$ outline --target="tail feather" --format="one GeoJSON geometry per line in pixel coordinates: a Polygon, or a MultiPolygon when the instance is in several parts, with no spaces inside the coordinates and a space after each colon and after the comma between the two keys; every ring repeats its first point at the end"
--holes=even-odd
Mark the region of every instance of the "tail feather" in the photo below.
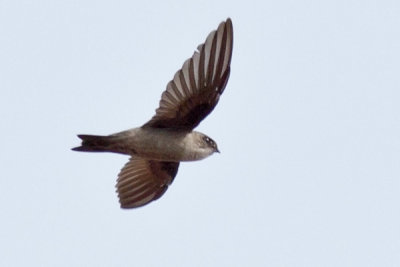
{"type": "Polygon", "coordinates": [[[78,136],[82,141],[81,146],[76,147],[71,149],[75,151],[92,152],[111,152],[115,149],[112,148],[115,143],[115,139],[111,136],[107,136],[87,135],[78,135],[78,136]]]}

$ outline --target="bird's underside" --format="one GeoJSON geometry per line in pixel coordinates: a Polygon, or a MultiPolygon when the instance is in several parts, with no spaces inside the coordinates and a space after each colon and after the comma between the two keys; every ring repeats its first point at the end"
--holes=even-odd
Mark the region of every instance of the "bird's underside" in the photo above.
{"type": "Polygon", "coordinates": [[[200,133],[192,131],[215,107],[226,86],[229,77],[233,43],[233,30],[230,18],[221,23],[216,31],[210,32],[204,44],[199,45],[192,57],[185,61],[181,69],[177,71],[173,79],[168,83],[167,88],[163,93],[155,115],[146,123],[142,127],[107,136],[78,135],[82,140],[81,146],[72,149],[76,151],[95,152],[113,152],[131,155],[129,162],[123,167],[118,176],[116,187],[120,202],[122,208],[136,208],[147,204],[163,195],[177,174],[179,163],[187,157],[194,157],[190,160],[198,160],[218,151],[215,142],[210,138],[200,133]],[[176,137],[187,136],[183,141],[171,139],[164,141],[157,137],[159,133],[164,131],[176,133],[176,137]],[[145,137],[137,137],[133,142],[134,130],[142,133],[147,131],[154,135],[150,143],[145,137]],[[139,148],[153,152],[154,156],[148,156],[135,150],[139,148]],[[153,146],[157,148],[152,150],[146,146],[153,146]],[[162,153],[163,157],[159,157],[162,153]]]}

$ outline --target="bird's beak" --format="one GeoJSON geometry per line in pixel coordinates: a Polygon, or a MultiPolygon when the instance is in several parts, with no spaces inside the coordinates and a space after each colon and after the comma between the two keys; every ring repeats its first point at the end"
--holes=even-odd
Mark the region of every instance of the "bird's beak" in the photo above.
{"type": "Polygon", "coordinates": [[[220,152],[217,147],[215,150],[215,152],[220,153],[220,152]]]}

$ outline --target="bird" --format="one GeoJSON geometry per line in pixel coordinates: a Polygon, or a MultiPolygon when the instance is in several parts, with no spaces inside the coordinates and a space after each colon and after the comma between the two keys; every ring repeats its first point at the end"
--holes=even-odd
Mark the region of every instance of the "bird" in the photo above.
{"type": "Polygon", "coordinates": [[[168,84],[166,90],[162,93],[160,102],[154,116],[146,123],[139,127],[104,136],[81,134],[77,135],[81,140],[81,145],[71,149],[75,151],[90,152],[110,152],[129,155],[130,159],[123,167],[118,175],[116,188],[121,208],[126,209],[138,208],[160,198],[166,191],[173,181],[177,173],[180,162],[201,160],[219,151],[216,142],[206,135],[194,130],[201,121],[211,113],[217,104],[227,84],[230,74],[230,67],[233,45],[233,28],[231,18],[227,19],[219,24],[218,28],[210,33],[203,44],[198,46],[191,58],[187,59],[168,84]]]}

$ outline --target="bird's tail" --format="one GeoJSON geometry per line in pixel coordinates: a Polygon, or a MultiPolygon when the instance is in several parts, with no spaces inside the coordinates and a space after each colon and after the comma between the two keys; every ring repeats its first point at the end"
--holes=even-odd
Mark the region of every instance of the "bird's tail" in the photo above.
{"type": "Polygon", "coordinates": [[[120,153],[123,151],[117,151],[117,146],[116,148],[117,142],[116,143],[117,139],[115,136],[107,136],[87,135],[78,135],[78,136],[82,141],[81,146],[76,147],[71,149],[75,151],[92,152],[115,152],[120,153]]]}

